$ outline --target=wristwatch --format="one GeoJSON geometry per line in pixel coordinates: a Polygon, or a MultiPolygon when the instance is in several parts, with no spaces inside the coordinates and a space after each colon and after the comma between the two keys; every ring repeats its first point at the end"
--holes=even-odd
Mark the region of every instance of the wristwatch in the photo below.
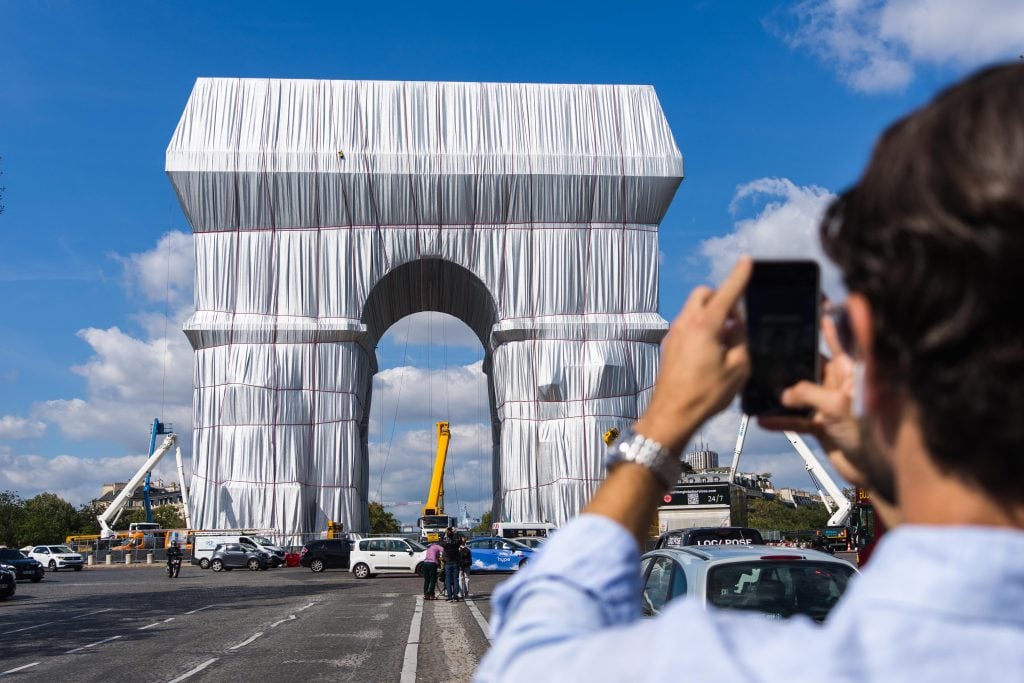
{"type": "Polygon", "coordinates": [[[673,487],[677,482],[681,473],[682,467],[679,457],[672,454],[661,444],[638,433],[630,426],[609,446],[605,466],[610,470],[621,462],[634,462],[648,468],[667,490],[673,487]]]}

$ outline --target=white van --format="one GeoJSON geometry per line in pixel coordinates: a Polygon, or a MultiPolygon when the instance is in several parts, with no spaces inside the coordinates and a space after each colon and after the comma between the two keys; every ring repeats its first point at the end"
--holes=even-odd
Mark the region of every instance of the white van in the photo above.
{"type": "Polygon", "coordinates": [[[284,549],[276,545],[266,537],[258,533],[242,532],[216,531],[218,532],[196,532],[194,536],[191,564],[197,564],[203,569],[209,568],[212,555],[217,545],[225,543],[238,543],[245,547],[258,550],[267,556],[268,563],[274,568],[285,563],[284,549]]]}

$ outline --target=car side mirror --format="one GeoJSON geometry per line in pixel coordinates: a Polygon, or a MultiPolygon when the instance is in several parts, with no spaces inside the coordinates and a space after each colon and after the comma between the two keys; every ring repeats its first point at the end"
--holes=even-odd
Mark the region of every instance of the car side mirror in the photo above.
{"type": "Polygon", "coordinates": [[[413,556],[414,552],[411,550],[409,550],[407,551],[409,556],[413,556]]]}

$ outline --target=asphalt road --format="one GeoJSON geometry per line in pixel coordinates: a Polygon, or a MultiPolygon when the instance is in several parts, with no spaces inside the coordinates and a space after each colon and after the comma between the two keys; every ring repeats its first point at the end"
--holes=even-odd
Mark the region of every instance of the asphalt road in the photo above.
{"type": "Polygon", "coordinates": [[[244,570],[216,573],[185,565],[178,579],[168,579],[160,567],[120,568],[87,568],[80,572],[47,573],[42,583],[19,582],[16,596],[0,604],[0,678],[21,681],[186,681],[286,680],[290,681],[468,681],[489,644],[486,635],[490,593],[507,575],[472,575],[470,602],[422,601],[422,580],[412,576],[382,576],[360,581],[340,569],[318,574],[297,567],[255,572],[244,570]]]}

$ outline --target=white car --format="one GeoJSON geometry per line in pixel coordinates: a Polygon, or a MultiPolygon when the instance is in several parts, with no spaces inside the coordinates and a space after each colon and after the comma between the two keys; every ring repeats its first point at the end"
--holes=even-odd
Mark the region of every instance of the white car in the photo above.
{"type": "Polygon", "coordinates": [[[357,578],[364,579],[379,573],[412,573],[419,574],[425,556],[426,548],[418,542],[399,537],[383,537],[362,539],[354,543],[350,555],[350,570],[357,578]]]}
{"type": "Polygon", "coordinates": [[[61,569],[73,569],[80,572],[85,562],[82,555],[73,551],[68,545],[41,545],[32,547],[27,554],[52,572],[61,569]]]}

